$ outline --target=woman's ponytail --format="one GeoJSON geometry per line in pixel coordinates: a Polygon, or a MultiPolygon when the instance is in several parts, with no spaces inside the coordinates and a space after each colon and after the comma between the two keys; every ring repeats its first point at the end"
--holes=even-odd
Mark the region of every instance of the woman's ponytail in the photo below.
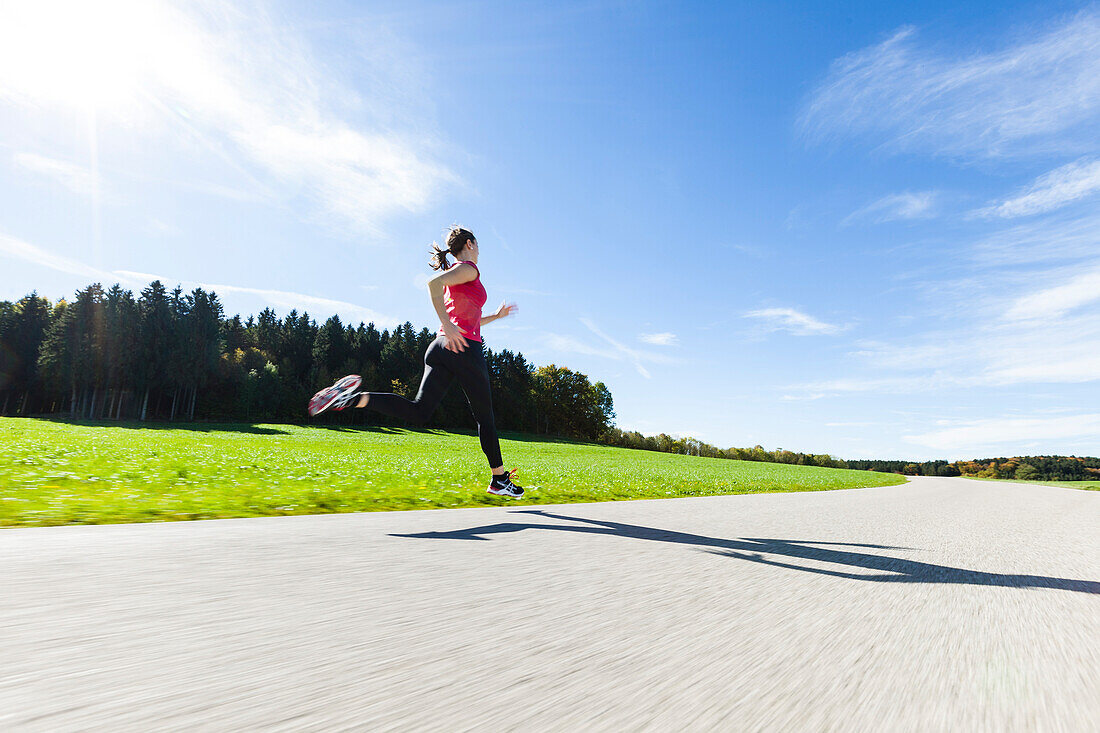
{"type": "Polygon", "coordinates": [[[434,241],[431,246],[430,265],[433,270],[446,270],[450,266],[447,258],[448,254],[458,257],[470,241],[476,241],[474,235],[468,230],[456,225],[449,228],[446,235],[446,247],[442,248],[434,241]]]}
{"type": "Polygon", "coordinates": [[[432,252],[430,256],[430,265],[433,270],[448,270],[449,264],[447,257],[449,253],[447,249],[443,249],[433,242],[431,246],[432,252]]]}

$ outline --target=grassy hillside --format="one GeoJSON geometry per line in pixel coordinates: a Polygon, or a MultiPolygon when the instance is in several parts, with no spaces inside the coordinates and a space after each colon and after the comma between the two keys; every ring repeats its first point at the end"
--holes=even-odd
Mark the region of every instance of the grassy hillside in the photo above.
{"type": "Polygon", "coordinates": [[[390,429],[367,430],[279,425],[193,425],[81,424],[0,417],[0,526],[112,523],[492,505],[554,503],[867,487],[903,483],[901,476],[843,470],[693,457],[566,442],[548,442],[521,434],[501,440],[506,466],[522,468],[515,479],[530,490],[520,503],[486,494],[488,470],[475,436],[390,429]]]}

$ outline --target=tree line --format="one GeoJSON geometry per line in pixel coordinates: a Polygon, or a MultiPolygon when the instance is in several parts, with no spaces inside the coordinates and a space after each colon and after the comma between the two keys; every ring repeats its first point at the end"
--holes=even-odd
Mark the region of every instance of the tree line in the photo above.
{"type": "Polygon", "coordinates": [[[836,468],[846,468],[850,465],[843,460],[827,454],[810,454],[780,449],[769,451],[758,445],[751,448],[741,448],[733,447],[722,449],[691,437],[673,437],[663,433],[656,436],[647,436],[635,431],[623,431],[617,428],[612,428],[599,440],[607,444],[629,448],[723,459],[753,461],[836,468]]]}
{"type": "MultiPolygon", "coordinates": [[[[63,415],[78,419],[147,420],[303,421],[308,400],[316,390],[348,372],[362,375],[365,389],[415,396],[423,373],[423,353],[436,334],[408,323],[380,331],[372,324],[344,325],[336,315],[319,324],[307,314],[293,310],[281,319],[269,307],[255,317],[226,316],[217,295],[199,288],[186,293],[154,281],[137,295],[117,284],[105,290],[98,282],[77,291],[73,300],[52,302],[33,293],[15,302],[0,301],[0,415],[63,415]]],[[[585,374],[554,365],[535,367],[519,352],[486,350],[498,424],[505,430],[596,440],[609,433],[614,416],[613,398],[603,382],[592,383],[585,374]]],[[[429,426],[466,431],[476,427],[461,390],[450,390],[429,426]]],[[[356,425],[401,423],[367,409],[324,413],[318,420],[356,425]]]]}
{"type": "Polygon", "coordinates": [[[941,460],[921,463],[897,460],[853,460],[847,462],[849,468],[864,470],[889,472],[918,476],[966,476],[1027,481],[1044,480],[1057,480],[1071,481],[1100,479],[1100,458],[1068,456],[1029,456],[1008,458],[1004,457],[952,462],[941,460]]]}

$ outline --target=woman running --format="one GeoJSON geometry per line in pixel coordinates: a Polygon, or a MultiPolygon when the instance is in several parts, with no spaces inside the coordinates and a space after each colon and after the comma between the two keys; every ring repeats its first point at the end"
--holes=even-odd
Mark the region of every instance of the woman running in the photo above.
{"type": "Polygon", "coordinates": [[[471,410],[477,422],[481,447],[488,460],[493,475],[487,491],[492,494],[514,498],[522,497],[525,490],[512,481],[513,472],[505,471],[494,421],[488,371],[480,332],[481,326],[517,312],[517,305],[503,303],[495,314],[482,317],[482,308],[487,299],[477,264],[479,252],[477,240],[469,230],[455,226],[448,231],[445,250],[432,243],[431,268],[442,272],[428,282],[431,301],[442,323],[439,334],[426,350],[424,374],[416,398],[411,401],[399,395],[357,391],[362,379],[356,375],[345,377],[317,393],[310,402],[309,413],[315,415],[329,408],[340,410],[353,405],[357,408],[369,407],[379,412],[420,425],[425,424],[437,407],[453,381],[457,379],[467,398],[471,410]],[[457,261],[451,266],[447,255],[453,255],[457,261]]]}

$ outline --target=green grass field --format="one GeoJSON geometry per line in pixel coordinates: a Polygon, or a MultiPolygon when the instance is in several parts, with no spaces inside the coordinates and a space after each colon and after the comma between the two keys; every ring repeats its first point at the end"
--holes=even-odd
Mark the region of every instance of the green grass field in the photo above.
{"type": "Polygon", "coordinates": [[[1100,491],[1100,480],[1074,481],[1027,481],[1015,479],[996,479],[981,477],[968,476],[967,478],[974,480],[1007,482],[1046,485],[1087,490],[1096,490],[1100,491]]]}
{"type": "Polygon", "coordinates": [[[889,474],[690,457],[567,442],[549,442],[515,434],[501,441],[507,467],[522,467],[515,480],[529,489],[528,496],[518,502],[486,494],[488,471],[476,436],[391,429],[357,429],[271,425],[190,425],[86,424],[0,417],[0,526],[33,526],[135,522],[516,504],[537,504],[868,487],[902,483],[904,478],[889,474]]]}

